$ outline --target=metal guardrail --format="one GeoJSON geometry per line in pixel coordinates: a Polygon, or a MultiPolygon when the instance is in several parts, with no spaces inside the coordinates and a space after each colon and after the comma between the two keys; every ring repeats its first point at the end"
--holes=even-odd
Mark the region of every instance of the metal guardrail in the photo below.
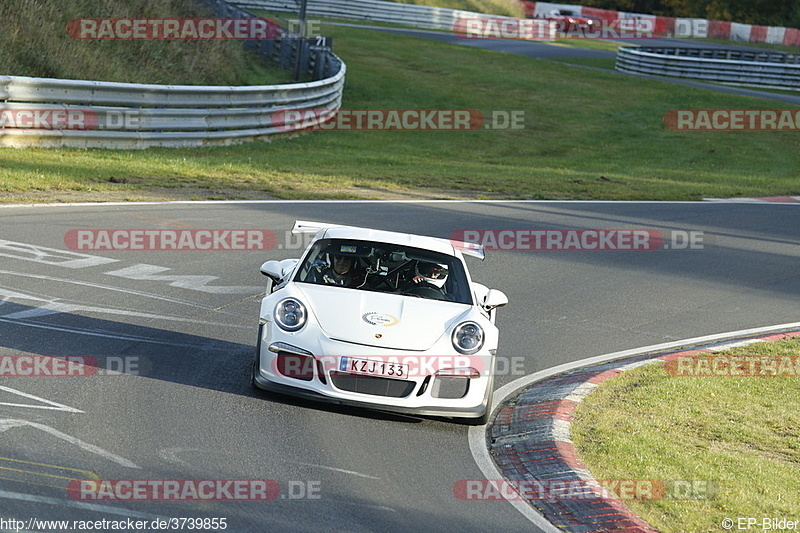
{"type": "MultiPolygon", "coordinates": [[[[489,16],[494,19],[501,19],[505,17],[452,9],[410,4],[405,4],[380,0],[329,0],[319,1],[309,0],[307,7],[307,14],[316,17],[341,18],[375,22],[392,23],[424,29],[452,30],[459,19],[470,19],[489,16]]],[[[298,3],[294,0],[230,0],[234,4],[245,9],[260,9],[272,12],[298,12],[298,3]]]]}
{"type": "Polygon", "coordinates": [[[757,52],[740,50],[697,48],[627,47],[619,47],[617,55],[616,69],[623,72],[641,73],[655,75],[681,77],[736,84],[796,89],[800,89],[800,54],[783,53],[772,51],[757,52]]]}
{"type": "MultiPolygon", "coordinates": [[[[289,70],[294,69],[299,52],[302,67],[315,81],[277,85],[251,86],[215,86],[159,85],[5,76],[0,77],[0,147],[64,147],[138,149],[152,147],[190,147],[218,144],[228,144],[266,138],[271,135],[299,129],[307,116],[318,117],[322,110],[340,109],[346,70],[345,64],[330,51],[313,46],[312,42],[287,31],[276,39],[246,43],[289,70]]],[[[216,0],[217,14],[223,17],[240,18],[253,16],[222,0],[216,0]]]]}

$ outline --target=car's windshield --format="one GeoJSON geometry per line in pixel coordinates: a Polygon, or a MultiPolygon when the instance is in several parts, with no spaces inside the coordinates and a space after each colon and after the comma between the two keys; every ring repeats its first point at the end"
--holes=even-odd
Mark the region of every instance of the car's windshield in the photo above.
{"type": "Polygon", "coordinates": [[[333,285],[359,290],[384,292],[416,297],[472,304],[472,300],[465,271],[460,260],[456,257],[424,249],[378,242],[343,239],[324,239],[316,242],[309,251],[293,281],[307,283],[333,285]]]}

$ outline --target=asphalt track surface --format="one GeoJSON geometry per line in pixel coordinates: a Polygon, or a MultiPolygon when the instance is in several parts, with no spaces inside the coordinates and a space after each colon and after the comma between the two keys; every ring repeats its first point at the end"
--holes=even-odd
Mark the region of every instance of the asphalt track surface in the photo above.
{"type": "MultiPolygon", "coordinates": [[[[512,302],[498,314],[502,332],[496,389],[522,376],[609,352],[714,333],[796,321],[800,274],[800,208],[771,204],[487,202],[483,203],[263,202],[259,203],[118,205],[2,208],[0,216],[0,355],[88,356],[107,366],[136,365],[123,372],[79,377],[4,377],[0,386],[0,518],[68,520],[187,518],[226,518],[229,531],[522,531],[536,528],[508,502],[461,501],[452,494],[457,480],[484,478],[469,450],[466,426],[445,420],[391,415],[282,398],[251,390],[249,379],[263,279],[257,270],[262,261],[298,256],[297,243],[285,236],[295,219],[319,220],[446,237],[460,229],[657,229],[663,232],[703,232],[703,248],[647,251],[492,251],[485,262],[470,261],[473,279],[506,291],[512,302]],[[266,251],[117,251],[75,252],[65,249],[64,234],[76,228],[111,229],[268,229],[278,234],[278,248],[266,251]],[[92,502],[71,500],[65,490],[71,479],[272,480],[282,493],[275,501],[92,502]]],[[[524,42],[463,40],[435,32],[387,30],[536,57],[610,57],[613,53],[524,42]]],[[[795,102],[791,96],[697,84],[711,88],[795,102]]]]}
{"type": "Polygon", "coordinates": [[[800,210],[796,205],[723,203],[461,202],[275,202],[259,202],[7,207],[0,210],[0,346],[3,355],[84,355],[102,362],[117,357],[139,365],[126,373],[67,377],[3,377],[0,400],[0,517],[78,520],[171,517],[226,517],[229,531],[531,531],[536,529],[510,503],[463,501],[453,495],[454,482],[484,478],[469,450],[466,426],[448,420],[399,416],[275,397],[250,389],[249,377],[264,279],[257,270],[263,261],[298,256],[297,244],[285,236],[295,219],[318,220],[446,237],[462,229],[657,229],[667,236],[702,231],[702,249],[662,249],[647,251],[493,251],[484,262],[469,260],[473,279],[508,292],[510,304],[499,313],[501,360],[517,363],[515,371],[498,369],[496,389],[526,374],[605,353],[709,334],[796,321],[800,286],[800,210]],[[284,497],[272,501],[86,502],[66,497],[70,479],[113,479],[266,479],[276,481],[284,497]],[[264,251],[69,251],[63,239],[68,230],[75,229],[266,229],[277,233],[277,247],[264,251]]]}

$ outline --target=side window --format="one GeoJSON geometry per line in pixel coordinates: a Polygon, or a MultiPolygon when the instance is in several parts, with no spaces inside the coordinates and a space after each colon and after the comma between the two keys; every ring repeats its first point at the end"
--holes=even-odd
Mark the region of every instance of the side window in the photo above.
{"type": "Polygon", "coordinates": [[[318,241],[309,252],[298,273],[294,281],[304,281],[313,283],[317,283],[316,275],[318,270],[315,268],[315,264],[319,261],[324,259],[324,255],[323,251],[326,249],[327,241],[318,241]]]}

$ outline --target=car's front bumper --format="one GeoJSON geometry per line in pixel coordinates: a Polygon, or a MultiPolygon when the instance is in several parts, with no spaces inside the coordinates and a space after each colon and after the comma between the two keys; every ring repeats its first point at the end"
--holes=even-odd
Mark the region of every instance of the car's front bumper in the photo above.
{"type": "MultiPolygon", "coordinates": [[[[481,418],[489,407],[492,392],[494,356],[487,350],[468,358],[481,370],[477,377],[467,378],[466,393],[461,397],[439,397],[450,385],[441,385],[449,378],[453,384],[457,378],[441,376],[436,373],[419,371],[405,380],[392,379],[377,382],[371,378],[340,371],[335,364],[328,364],[331,360],[345,354],[352,357],[391,357],[399,354],[395,351],[375,348],[321,338],[316,346],[301,346],[278,333],[279,340],[267,333],[269,325],[259,327],[259,336],[256,361],[253,374],[254,385],[264,390],[318,401],[414,415],[459,418],[481,418]],[[302,379],[287,376],[278,361],[279,353],[301,354],[305,357],[313,358],[313,375],[305,375],[302,379]],[[384,386],[395,391],[384,395],[377,391],[384,386]],[[342,354],[335,356],[326,356],[321,354],[342,354]],[[367,393],[358,391],[370,389],[367,393]],[[286,349],[282,350],[276,344],[286,349]]],[[[411,355],[422,358],[438,357],[433,351],[411,355]]],[[[449,358],[464,357],[456,354],[449,358]]]]}
{"type": "Polygon", "coordinates": [[[423,416],[432,416],[454,418],[481,418],[490,406],[480,405],[472,408],[437,406],[426,406],[408,407],[400,405],[389,405],[382,403],[361,401],[355,398],[337,397],[328,395],[312,390],[271,381],[256,373],[254,380],[255,385],[260,389],[267,391],[320,402],[336,404],[404,414],[423,416]]]}

